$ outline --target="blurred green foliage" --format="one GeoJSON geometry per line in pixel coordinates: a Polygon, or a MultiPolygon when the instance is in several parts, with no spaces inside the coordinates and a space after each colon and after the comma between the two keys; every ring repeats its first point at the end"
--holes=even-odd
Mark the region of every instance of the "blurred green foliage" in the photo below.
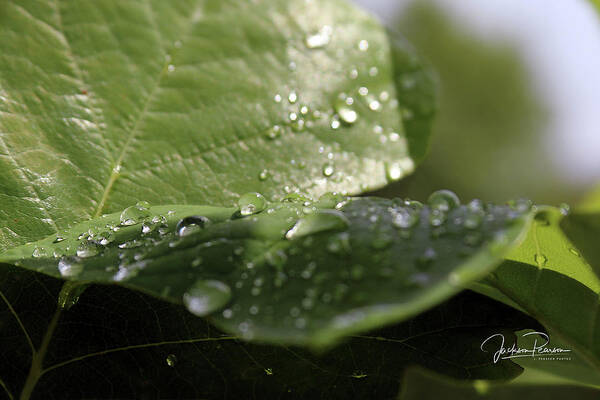
{"type": "Polygon", "coordinates": [[[578,196],[577,189],[560,179],[547,151],[542,145],[549,115],[543,100],[533,91],[532,78],[519,53],[506,42],[484,40],[462,27],[431,2],[415,1],[402,12],[395,27],[413,44],[421,55],[431,63],[439,78],[439,107],[428,157],[411,177],[378,193],[387,196],[406,196],[417,199],[425,199],[432,191],[445,187],[457,192],[461,197],[472,198],[476,197],[491,201],[504,201],[510,198],[526,197],[538,202],[554,204],[565,201],[574,202],[578,196]]]}

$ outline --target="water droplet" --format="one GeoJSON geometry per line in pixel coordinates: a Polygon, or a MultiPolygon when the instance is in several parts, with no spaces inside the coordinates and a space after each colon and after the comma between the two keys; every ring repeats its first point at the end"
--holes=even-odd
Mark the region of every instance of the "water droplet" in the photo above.
{"type": "Polygon", "coordinates": [[[374,100],[370,100],[368,104],[370,110],[375,111],[379,111],[381,108],[381,104],[378,100],[372,99],[374,100]]]}
{"type": "Polygon", "coordinates": [[[177,223],[176,227],[176,231],[177,235],[181,237],[186,236],[195,232],[199,231],[209,224],[210,220],[204,216],[189,216],[182,219],[177,223]]]}
{"type": "Polygon", "coordinates": [[[121,213],[120,218],[120,224],[124,226],[128,226],[137,224],[141,222],[146,218],[150,216],[149,205],[147,202],[138,202],[136,205],[128,207],[121,213]]]}
{"type": "Polygon", "coordinates": [[[315,204],[318,208],[322,208],[339,209],[348,202],[348,198],[341,194],[333,192],[327,192],[321,196],[315,204]]]}
{"type": "Polygon", "coordinates": [[[278,125],[274,125],[266,131],[266,136],[267,138],[272,140],[275,139],[280,136],[281,132],[281,127],[278,125]]]}
{"type": "Polygon", "coordinates": [[[332,119],[330,127],[335,130],[338,129],[340,127],[340,123],[339,118],[340,117],[336,116],[332,119]]]}
{"type": "Polygon", "coordinates": [[[417,210],[410,208],[402,208],[398,209],[391,209],[392,219],[392,224],[399,228],[405,229],[413,227],[419,220],[420,216],[419,210],[417,210]]]}
{"type": "Polygon", "coordinates": [[[289,103],[293,104],[297,101],[298,97],[295,91],[293,91],[289,93],[288,98],[289,103]]]}
{"type": "Polygon", "coordinates": [[[76,276],[80,274],[83,270],[83,266],[77,258],[71,257],[65,257],[60,260],[58,264],[58,269],[61,275],[62,276],[67,278],[76,276]]]}
{"type": "Polygon", "coordinates": [[[213,280],[199,280],[183,295],[183,301],[188,310],[193,314],[197,316],[205,316],[225,306],[231,300],[231,291],[230,287],[221,281],[213,280]]]}
{"type": "Polygon", "coordinates": [[[334,230],[346,230],[350,222],[341,211],[325,209],[327,210],[319,210],[300,219],[296,223],[286,234],[285,237],[290,240],[325,231],[334,230]]]}
{"type": "Polygon", "coordinates": [[[48,253],[46,249],[42,247],[35,247],[32,253],[32,257],[37,258],[44,257],[48,255],[48,253]]]}
{"type": "Polygon", "coordinates": [[[321,48],[325,46],[329,43],[331,36],[333,30],[331,26],[326,25],[321,28],[318,33],[308,36],[305,41],[307,47],[313,49],[321,48]]]}
{"type": "Polygon", "coordinates": [[[544,254],[538,253],[534,255],[534,260],[539,267],[543,267],[547,262],[547,258],[544,254]]]}
{"type": "Polygon", "coordinates": [[[470,212],[465,215],[464,219],[463,224],[467,229],[474,229],[478,228],[481,224],[483,220],[483,212],[470,212]]]}
{"type": "Polygon", "coordinates": [[[269,177],[269,171],[265,169],[263,169],[259,174],[259,179],[260,181],[264,181],[268,179],[269,177]]]}
{"type": "Polygon", "coordinates": [[[65,238],[60,236],[57,236],[53,242],[53,243],[57,243],[61,242],[65,240],[65,238]]]}
{"type": "Polygon", "coordinates": [[[322,172],[325,177],[330,177],[334,172],[334,167],[332,164],[328,163],[325,163],[322,168],[322,172]]]}
{"type": "Polygon", "coordinates": [[[372,77],[376,76],[378,73],[378,68],[374,66],[369,69],[369,75],[372,77]]]}
{"type": "Polygon", "coordinates": [[[564,203],[561,203],[559,207],[560,213],[564,216],[565,216],[569,215],[570,211],[570,207],[568,204],[564,203]]]}
{"type": "Polygon", "coordinates": [[[369,45],[368,41],[363,39],[364,40],[360,40],[358,44],[358,47],[360,51],[367,51],[369,47],[369,45]]]}
{"type": "Polygon", "coordinates": [[[348,124],[352,124],[356,122],[358,118],[357,112],[346,102],[347,98],[344,99],[338,98],[334,105],[335,110],[339,116],[342,121],[348,124]]]}
{"type": "Polygon", "coordinates": [[[274,100],[276,103],[280,103],[282,99],[282,96],[280,94],[276,94],[274,97],[274,100]]]}
{"type": "Polygon", "coordinates": [[[396,162],[386,163],[386,178],[391,182],[396,181],[409,174],[414,171],[414,164],[413,160],[409,158],[404,159],[396,162]]]}
{"type": "Polygon", "coordinates": [[[76,252],[77,256],[81,258],[86,258],[91,257],[96,255],[101,251],[102,247],[94,243],[90,242],[84,242],[79,245],[76,252]]]}
{"type": "Polygon", "coordinates": [[[241,196],[238,201],[238,205],[240,209],[240,213],[242,216],[246,216],[258,213],[264,210],[267,206],[267,202],[265,198],[259,193],[255,192],[250,192],[241,196]]]}
{"type": "Polygon", "coordinates": [[[444,224],[446,220],[446,214],[440,210],[436,209],[432,209],[430,213],[429,218],[430,225],[434,227],[438,227],[444,224]]]}
{"type": "Polygon", "coordinates": [[[177,357],[173,354],[169,354],[166,358],[166,362],[169,367],[175,367],[175,366],[177,362],[177,357]]]}
{"type": "Polygon", "coordinates": [[[428,199],[428,203],[433,210],[438,210],[442,212],[446,212],[460,205],[460,201],[457,195],[451,191],[447,190],[439,190],[434,192],[430,195],[428,199]]]}

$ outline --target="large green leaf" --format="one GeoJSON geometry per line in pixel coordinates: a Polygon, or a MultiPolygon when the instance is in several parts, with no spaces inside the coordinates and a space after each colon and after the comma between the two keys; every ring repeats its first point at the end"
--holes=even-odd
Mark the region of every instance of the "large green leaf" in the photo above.
{"type": "Polygon", "coordinates": [[[471,292],[463,293],[407,322],[348,339],[347,343],[321,356],[295,347],[249,344],[218,331],[183,308],[118,286],[91,285],[76,305],[67,310],[59,310],[59,316],[55,318],[56,300],[63,281],[45,275],[7,266],[0,271],[0,288],[12,308],[0,308],[3,338],[0,348],[0,383],[17,399],[18,393],[31,394],[31,398],[206,398],[256,399],[277,398],[299,399],[311,397],[335,399],[394,398],[406,367],[417,364],[456,378],[469,379],[507,379],[519,373],[521,369],[510,361],[493,364],[490,357],[478,350],[479,343],[492,332],[501,331],[512,337],[512,330],[535,325],[529,318],[503,305],[471,292]],[[36,360],[41,356],[40,344],[48,333],[47,326],[54,318],[56,322],[37,369],[31,369],[32,347],[36,349],[36,360]]]}
{"type": "Polygon", "coordinates": [[[509,255],[508,259],[483,282],[471,288],[526,311],[548,329],[551,338],[555,337],[564,347],[573,350],[578,365],[560,365],[556,368],[544,365],[541,369],[558,376],[574,379],[580,377],[582,383],[600,385],[600,334],[598,330],[599,322],[600,267],[597,249],[597,240],[600,234],[600,226],[597,215],[575,213],[565,218],[566,209],[543,208],[538,213],[526,240],[509,255]],[[575,368],[587,368],[586,373],[577,373],[575,368]]]}
{"type": "MultiPolygon", "coordinates": [[[[237,194],[257,189],[272,199],[299,188],[316,195],[332,190],[356,193],[381,186],[411,172],[414,167],[401,118],[417,106],[420,123],[407,126],[411,142],[420,154],[429,132],[423,105],[397,98],[394,78],[417,74],[420,67],[407,48],[399,49],[394,61],[407,64],[393,66],[387,34],[375,20],[342,0],[311,2],[300,0],[254,1],[221,0],[143,1],[109,0],[71,3],[47,0],[41,1],[1,1],[0,11],[0,250],[44,237],[81,221],[123,208],[142,198],[157,204],[198,204],[231,205],[237,194]]],[[[432,86],[420,78],[412,91],[430,91],[432,86]]]]}
{"type": "MultiPolygon", "coordinates": [[[[314,203],[307,199],[294,197],[282,202],[268,204],[254,193],[241,197],[239,209],[198,206],[133,206],[120,213],[112,214],[78,224],[69,230],[34,243],[17,247],[0,254],[0,261],[13,264],[74,282],[116,283],[178,303],[183,302],[195,315],[208,316],[217,327],[248,339],[322,347],[331,345],[344,336],[408,318],[444,300],[461,290],[464,285],[489,273],[521,237],[529,222],[529,212],[505,206],[482,205],[478,200],[463,206],[455,204],[456,198],[442,190],[431,197],[431,206],[413,202],[372,198],[346,198],[329,194],[314,203]]],[[[64,290],[74,290],[71,284],[64,290]]]]}

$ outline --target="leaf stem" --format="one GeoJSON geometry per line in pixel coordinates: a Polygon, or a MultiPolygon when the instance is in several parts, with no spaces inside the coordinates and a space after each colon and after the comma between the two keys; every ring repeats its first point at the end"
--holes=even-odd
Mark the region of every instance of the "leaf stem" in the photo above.
{"type": "Polygon", "coordinates": [[[30,397],[39,379],[43,373],[42,365],[51,340],[61,315],[62,309],[59,305],[56,310],[50,322],[37,352],[33,353],[31,365],[29,372],[20,396],[20,400],[28,400],[30,397]]]}

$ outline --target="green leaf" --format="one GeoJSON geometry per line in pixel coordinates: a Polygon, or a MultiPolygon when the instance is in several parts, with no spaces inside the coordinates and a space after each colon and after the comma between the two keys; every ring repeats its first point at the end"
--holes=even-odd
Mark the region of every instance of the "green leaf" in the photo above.
{"type": "Polygon", "coordinates": [[[482,205],[478,200],[460,207],[454,195],[441,190],[430,197],[431,207],[414,202],[373,198],[348,198],[327,194],[314,203],[304,198],[294,198],[258,207],[264,201],[255,195],[242,197],[239,210],[254,209],[257,213],[243,217],[238,209],[180,205],[148,207],[141,203],[123,211],[81,223],[66,231],[37,242],[12,249],[0,254],[0,261],[78,282],[116,283],[177,303],[184,303],[193,314],[207,316],[219,328],[247,339],[322,347],[331,345],[344,336],[406,319],[444,300],[461,290],[467,283],[482,278],[502,259],[528,226],[530,213],[505,206],[482,205]],[[249,198],[257,204],[247,204],[249,198]]]}
{"type": "Polygon", "coordinates": [[[582,377],[582,383],[600,384],[600,337],[598,333],[600,280],[599,275],[600,267],[597,249],[597,239],[600,232],[597,216],[580,214],[575,213],[565,218],[566,210],[546,207],[540,209],[525,241],[507,257],[506,261],[481,283],[473,286],[473,289],[502,301],[508,297],[507,304],[517,304],[518,308],[524,310],[543,324],[548,330],[551,341],[553,337],[566,348],[572,349],[577,359],[577,363],[584,366],[586,373],[564,373],[561,368],[543,367],[556,375],[573,378],[582,377]],[[494,290],[501,293],[494,296],[494,290]]]}
{"type": "Polygon", "coordinates": [[[222,0],[165,2],[160,0],[83,2],[75,4],[49,0],[38,2],[4,1],[0,6],[0,193],[0,250],[44,237],[75,223],[121,209],[142,198],[157,204],[198,204],[231,205],[240,193],[257,189],[273,200],[283,197],[286,191],[300,189],[315,195],[334,190],[356,193],[384,185],[413,171],[414,166],[405,137],[421,152],[418,142],[427,142],[428,126],[403,126],[400,109],[413,107],[396,96],[394,78],[420,72],[416,60],[401,48],[393,66],[386,32],[374,19],[342,0],[307,2],[303,0],[253,1],[222,0]]]}
{"type": "Polygon", "coordinates": [[[324,398],[358,399],[371,397],[394,398],[406,367],[415,363],[459,379],[509,379],[522,370],[510,361],[492,365],[489,355],[478,350],[479,343],[492,332],[501,330],[512,336],[513,330],[536,325],[531,319],[503,305],[471,292],[465,292],[407,322],[349,339],[346,343],[326,354],[316,355],[306,350],[292,347],[251,344],[220,332],[181,307],[114,285],[91,285],[72,308],[56,310],[55,300],[64,281],[10,266],[0,269],[0,289],[11,308],[0,307],[3,337],[1,345],[0,381],[16,399],[21,392],[31,394],[31,398],[264,398],[306,398],[317,392],[324,398]],[[45,348],[45,357],[39,358],[40,351],[35,352],[39,368],[31,372],[32,348],[39,349],[49,321],[56,319],[56,323],[45,348]]]}

